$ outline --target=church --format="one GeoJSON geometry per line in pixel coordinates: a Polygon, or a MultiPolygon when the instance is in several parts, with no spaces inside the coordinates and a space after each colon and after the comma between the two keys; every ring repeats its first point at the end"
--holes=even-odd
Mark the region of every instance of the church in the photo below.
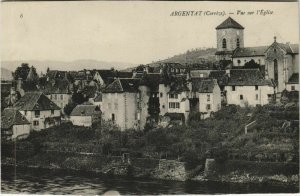
{"type": "Polygon", "coordinates": [[[259,65],[266,79],[272,79],[276,85],[275,92],[280,93],[286,89],[290,91],[299,91],[299,44],[281,43],[277,42],[276,37],[274,37],[274,42],[268,46],[244,47],[244,30],[245,28],[236,21],[230,17],[216,27],[217,39],[217,52],[215,53],[217,61],[224,60],[231,60],[233,68],[244,68],[245,64],[251,61],[259,65]]]}

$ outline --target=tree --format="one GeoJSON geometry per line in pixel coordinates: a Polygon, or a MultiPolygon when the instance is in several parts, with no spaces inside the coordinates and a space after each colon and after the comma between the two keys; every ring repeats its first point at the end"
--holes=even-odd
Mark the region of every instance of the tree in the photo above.
{"type": "Polygon", "coordinates": [[[74,103],[75,102],[71,102],[67,104],[64,108],[64,113],[69,116],[73,110],[78,104],[74,103]]]}
{"type": "Polygon", "coordinates": [[[249,62],[245,63],[245,68],[250,68],[248,69],[253,68],[260,68],[260,65],[256,63],[252,58],[249,62]]]}
{"type": "MultiPolygon", "coordinates": [[[[14,73],[14,79],[17,80],[20,78],[23,80],[27,80],[26,79],[30,70],[30,68],[28,64],[26,63],[22,63],[21,66],[17,67],[14,73]]],[[[38,77],[35,67],[31,67],[33,68],[33,73],[36,79],[38,78],[38,77]]]]}
{"type": "Polygon", "coordinates": [[[81,104],[88,100],[88,99],[84,97],[84,95],[80,92],[75,92],[72,96],[72,101],[77,104],[81,104]]]}

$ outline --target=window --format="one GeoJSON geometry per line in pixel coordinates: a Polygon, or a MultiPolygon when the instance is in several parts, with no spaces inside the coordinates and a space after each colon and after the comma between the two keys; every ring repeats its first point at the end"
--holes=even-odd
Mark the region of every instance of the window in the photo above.
{"type": "Polygon", "coordinates": [[[51,93],[50,98],[52,101],[52,95],[51,93]]]}
{"type": "Polygon", "coordinates": [[[162,105],[162,108],[165,108],[165,105],[162,105]]]}
{"type": "Polygon", "coordinates": [[[235,86],[232,86],[232,91],[235,91],[235,86]]]}
{"type": "Polygon", "coordinates": [[[275,47],[274,49],[274,53],[278,52],[277,51],[275,47]]]}
{"type": "Polygon", "coordinates": [[[180,108],[180,103],[176,103],[175,107],[178,108],[180,108]]]}
{"type": "Polygon", "coordinates": [[[209,103],[210,99],[210,94],[207,94],[207,100],[209,103]]]}
{"type": "Polygon", "coordinates": [[[33,125],[36,126],[40,125],[39,124],[39,121],[33,121],[33,125]]]}
{"type": "Polygon", "coordinates": [[[25,109],[24,114],[27,115],[27,111],[25,109]]]}
{"type": "Polygon", "coordinates": [[[39,117],[40,116],[40,112],[41,111],[37,110],[35,112],[35,117],[39,117]]]}
{"type": "Polygon", "coordinates": [[[291,90],[294,91],[295,91],[295,86],[291,86],[291,90]]]}
{"type": "Polygon", "coordinates": [[[62,101],[63,99],[63,95],[60,95],[61,99],[62,101]]]}
{"type": "Polygon", "coordinates": [[[57,99],[57,95],[55,93],[54,98],[56,101],[57,99]]]}
{"type": "Polygon", "coordinates": [[[240,100],[243,100],[243,95],[240,95],[240,100]]]}
{"type": "Polygon", "coordinates": [[[256,94],[256,100],[258,100],[258,94],[256,94]]]}
{"type": "Polygon", "coordinates": [[[178,94],[169,94],[169,98],[174,99],[178,99],[178,94]]]}
{"type": "Polygon", "coordinates": [[[115,114],[113,112],[112,117],[112,121],[115,121],[115,114]]]}
{"type": "Polygon", "coordinates": [[[236,47],[239,48],[240,46],[240,42],[239,38],[237,38],[237,42],[236,45],[237,43],[236,47]]]}
{"type": "Polygon", "coordinates": [[[51,115],[54,115],[54,110],[51,110],[51,115]]]}
{"type": "Polygon", "coordinates": [[[224,38],[222,41],[222,48],[226,49],[227,47],[226,39],[224,38]]]}
{"type": "Polygon", "coordinates": [[[180,103],[176,102],[170,102],[169,104],[169,108],[180,108],[180,103]]]}
{"type": "Polygon", "coordinates": [[[163,97],[163,93],[160,93],[160,97],[163,97]]]}
{"type": "Polygon", "coordinates": [[[278,82],[278,63],[276,58],[274,61],[274,78],[275,82],[279,83],[278,82]]]}
{"type": "Polygon", "coordinates": [[[237,62],[240,67],[241,62],[240,58],[239,60],[238,58],[237,62]]]}
{"type": "Polygon", "coordinates": [[[209,110],[211,109],[211,105],[209,104],[207,104],[206,109],[209,110]]]}
{"type": "Polygon", "coordinates": [[[258,59],[259,64],[261,64],[261,59],[258,59]]]}
{"type": "Polygon", "coordinates": [[[258,89],[258,85],[255,85],[255,89],[257,92],[258,89]]]}

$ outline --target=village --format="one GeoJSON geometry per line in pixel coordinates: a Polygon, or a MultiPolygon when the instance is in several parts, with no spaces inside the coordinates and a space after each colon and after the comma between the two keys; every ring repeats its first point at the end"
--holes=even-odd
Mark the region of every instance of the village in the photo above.
{"type": "Polygon", "coordinates": [[[69,122],[76,126],[91,127],[93,123],[101,123],[101,121],[111,121],[122,130],[132,129],[137,130],[143,130],[147,124],[153,123],[158,127],[167,127],[172,123],[180,125],[189,123],[189,119],[192,114],[199,113],[199,121],[211,117],[224,106],[235,105],[242,107],[254,107],[258,105],[265,105],[278,102],[285,97],[294,101],[298,102],[299,84],[299,53],[298,44],[279,43],[274,36],[274,42],[267,46],[244,47],[244,27],[230,17],[216,27],[217,50],[215,54],[216,62],[192,63],[159,62],[138,66],[128,71],[111,69],[103,70],[62,71],[49,68],[45,74],[38,76],[34,67],[25,63],[16,70],[11,81],[1,81],[1,91],[2,114],[1,127],[2,139],[7,140],[25,138],[33,131],[41,131],[53,126],[58,126],[62,123],[69,122]]]}

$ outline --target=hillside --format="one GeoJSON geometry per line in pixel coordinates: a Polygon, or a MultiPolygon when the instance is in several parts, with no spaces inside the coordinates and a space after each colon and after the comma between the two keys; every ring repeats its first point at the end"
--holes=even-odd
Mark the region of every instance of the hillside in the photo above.
{"type": "Polygon", "coordinates": [[[109,69],[113,67],[116,69],[123,69],[128,67],[135,66],[134,64],[121,62],[109,62],[85,59],[84,60],[66,61],[60,61],[48,60],[42,61],[32,60],[20,61],[22,60],[14,61],[2,61],[1,63],[1,67],[7,69],[11,71],[15,71],[15,69],[23,63],[27,63],[31,66],[32,66],[36,67],[38,74],[42,71],[44,74],[46,71],[48,66],[51,70],[64,70],[69,71],[76,70],[74,71],[85,69],[109,69]]]}

